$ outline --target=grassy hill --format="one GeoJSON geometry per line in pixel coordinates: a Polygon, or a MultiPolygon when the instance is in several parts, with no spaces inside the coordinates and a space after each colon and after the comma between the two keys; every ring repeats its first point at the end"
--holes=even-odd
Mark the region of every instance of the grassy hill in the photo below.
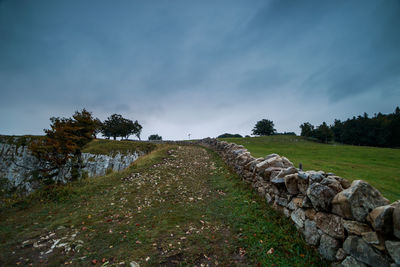
{"type": "Polygon", "coordinates": [[[382,192],[385,197],[392,201],[400,199],[400,149],[381,148],[356,146],[337,144],[324,144],[313,142],[297,136],[269,136],[267,137],[235,138],[230,138],[220,139],[230,142],[236,143],[244,146],[251,152],[254,157],[262,157],[272,153],[277,153],[288,158],[297,166],[302,162],[304,170],[321,170],[334,173],[350,180],[354,180],[361,179],[367,181],[382,192]]]}

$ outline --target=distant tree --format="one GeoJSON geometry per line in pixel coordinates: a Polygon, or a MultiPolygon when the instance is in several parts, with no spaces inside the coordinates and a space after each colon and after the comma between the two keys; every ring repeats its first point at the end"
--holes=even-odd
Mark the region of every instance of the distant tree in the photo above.
{"type": "Polygon", "coordinates": [[[123,140],[123,138],[128,139],[130,135],[136,135],[137,131],[137,126],[135,123],[137,123],[137,121],[134,123],[132,120],[126,119],[124,118],[119,128],[120,128],[120,130],[119,137],[120,135],[123,140]]]}
{"type": "Polygon", "coordinates": [[[265,119],[258,121],[252,131],[252,134],[255,135],[265,136],[268,135],[272,135],[277,131],[274,129],[274,125],[273,121],[265,119]]]}
{"type": "Polygon", "coordinates": [[[387,125],[387,128],[389,133],[387,138],[387,142],[389,146],[396,147],[400,147],[400,108],[398,107],[397,106],[394,113],[388,116],[390,121],[387,125]]]}
{"type": "Polygon", "coordinates": [[[314,133],[314,126],[308,122],[307,122],[300,125],[301,131],[301,136],[308,137],[313,137],[314,133]]]}
{"type": "Polygon", "coordinates": [[[244,137],[249,138],[250,138],[250,135],[247,135],[244,137]]]}
{"type": "Polygon", "coordinates": [[[134,122],[131,120],[122,117],[122,115],[117,114],[113,114],[105,120],[102,124],[101,131],[104,136],[108,138],[113,137],[114,141],[118,137],[128,139],[130,135],[136,135],[140,141],[140,136],[142,127],[137,120],[134,122]]]}
{"type": "Polygon", "coordinates": [[[113,137],[114,141],[118,137],[124,132],[123,129],[124,119],[122,115],[116,114],[112,114],[111,116],[106,119],[103,123],[102,132],[103,136],[105,136],[108,138],[113,137]]]}
{"type": "Polygon", "coordinates": [[[239,134],[235,134],[225,133],[220,135],[216,138],[241,138],[244,137],[239,134]]]}
{"type": "Polygon", "coordinates": [[[343,136],[342,138],[343,130],[343,123],[339,120],[336,119],[335,118],[334,123],[331,127],[332,133],[333,131],[334,140],[338,142],[343,142],[343,136]]]}
{"type": "Polygon", "coordinates": [[[38,158],[41,163],[41,168],[39,171],[41,180],[48,184],[55,182],[53,178],[57,176],[61,170],[67,163],[71,164],[72,170],[72,179],[76,179],[78,173],[75,171],[80,168],[82,164],[81,159],[81,151],[84,146],[93,139],[94,132],[96,127],[96,123],[91,113],[84,109],[80,112],[76,111],[72,118],[63,118],[53,117],[50,119],[51,123],[51,129],[45,129],[46,136],[42,139],[34,140],[30,145],[30,149],[34,155],[38,158]]]}
{"type": "Polygon", "coordinates": [[[314,137],[318,139],[318,140],[322,142],[327,143],[333,139],[333,133],[329,126],[324,122],[319,126],[318,126],[314,132],[314,137]]]}
{"type": "Polygon", "coordinates": [[[148,140],[152,141],[150,140],[162,140],[162,137],[157,134],[153,134],[149,136],[148,139],[148,140]]]}

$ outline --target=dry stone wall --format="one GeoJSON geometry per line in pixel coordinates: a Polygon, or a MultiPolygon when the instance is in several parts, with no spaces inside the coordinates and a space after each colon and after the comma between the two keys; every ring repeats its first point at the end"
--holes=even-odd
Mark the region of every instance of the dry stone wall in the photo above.
{"type": "Polygon", "coordinates": [[[303,233],[306,242],[318,249],[323,258],[333,262],[333,265],[342,266],[400,266],[400,200],[392,203],[382,196],[380,192],[364,181],[358,180],[351,182],[334,174],[321,171],[303,171],[297,168],[285,157],[274,154],[268,155],[263,158],[254,158],[243,146],[208,138],[202,141],[203,144],[217,151],[228,165],[232,168],[277,210],[278,210],[291,219],[298,230],[303,233]]]}

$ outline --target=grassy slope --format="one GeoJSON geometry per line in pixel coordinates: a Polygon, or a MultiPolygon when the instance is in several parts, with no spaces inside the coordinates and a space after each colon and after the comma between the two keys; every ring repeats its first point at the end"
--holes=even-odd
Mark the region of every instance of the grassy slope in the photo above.
{"type": "Polygon", "coordinates": [[[297,166],[301,162],[304,170],[323,170],[327,172],[333,172],[338,175],[351,180],[361,179],[367,181],[382,192],[384,196],[393,201],[400,199],[400,149],[381,148],[344,145],[339,144],[329,145],[308,141],[301,137],[291,136],[271,136],[267,137],[243,138],[228,138],[223,140],[243,145],[256,157],[263,157],[271,153],[277,153],[287,157],[297,166]]]}
{"type": "Polygon", "coordinates": [[[99,154],[113,154],[117,152],[123,153],[133,152],[137,150],[148,153],[149,152],[156,148],[157,145],[152,143],[147,142],[127,141],[118,141],[102,139],[94,139],[83,148],[82,152],[86,153],[99,154]]]}
{"type": "Polygon", "coordinates": [[[107,176],[72,183],[66,186],[52,189],[51,193],[37,192],[25,201],[0,211],[0,265],[9,266],[19,263],[23,265],[33,264],[52,265],[71,264],[75,266],[87,266],[94,259],[115,264],[123,262],[137,261],[142,266],[155,266],[217,264],[224,266],[230,265],[295,266],[321,266],[326,264],[320,260],[317,252],[307,246],[291,222],[267,206],[264,199],[258,196],[236,175],[229,171],[219,157],[212,152],[196,147],[181,147],[161,145],[151,153],[141,158],[131,167],[120,173],[114,173],[107,176]],[[45,255],[40,262],[39,251],[46,252],[51,244],[41,248],[33,248],[34,242],[51,233],[55,234],[49,239],[57,239],[77,234],[73,241],[62,240],[79,246],[78,240],[82,241],[83,247],[77,252],[62,253],[59,249],[45,255]],[[25,247],[21,248],[22,241],[30,240],[25,247]],[[275,249],[273,253],[267,253],[271,248],[275,249]]]}

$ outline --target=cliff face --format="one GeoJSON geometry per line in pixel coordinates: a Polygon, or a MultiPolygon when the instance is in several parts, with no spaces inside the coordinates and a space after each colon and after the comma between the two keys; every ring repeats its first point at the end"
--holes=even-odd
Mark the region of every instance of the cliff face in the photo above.
{"type": "MultiPolygon", "coordinates": [[[[38,183],[34,178],[35,170],[38,170],[41,166],[39,161],[30,151],[27,146],[18,146],[14,144],[10,144],[0,143],[0,178],[4,179],[8,188],[15,188],[29,193],[34,190],[38,183]]],[[[83,167],[80,171],[81,175],[85,173],[89,177],[101,176],[106,174],[107,170],[118,171],[125,169],[139,157],[145,153],[137,150],[136,152],[124,155],[119,153],[112,155],[99,155],[87,153],[82,154],[83,167]]],[[[70,166],[65,166],[54,179],[59,182],[66,183],[71,176],[71,170],[70,166]]]]}

